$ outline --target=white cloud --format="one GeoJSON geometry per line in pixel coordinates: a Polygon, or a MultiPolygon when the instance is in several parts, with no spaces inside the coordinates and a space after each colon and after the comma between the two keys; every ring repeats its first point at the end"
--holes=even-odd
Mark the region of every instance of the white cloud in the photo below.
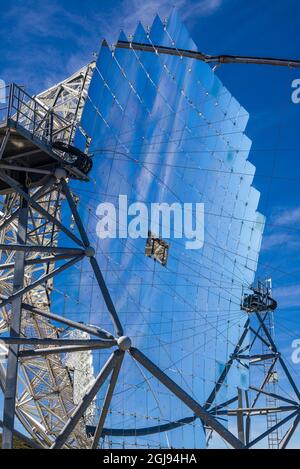
{"type": "MultiPolygon", "coordinates": [[[[56,0],[49,2],[38,2],[34,0],[29,0],[25,5],[17,1],[14,6],[2,13],[2,19],[3,27],[2,36],[6,42],[3,46],[4,54],[2,58],[7,64],[2,71],[2,77],[9,81],[13,80],[30,87],[30,91],[39,91],[65,78],[91,60],[93,52],[97,52],[102,38],[106,37],[109,42],[115,42],[122,28],[129,34],[133,33],[139,20],[146,25],[151,24],[157,12],[163,18],[169,15],[174,7],[172,0],[147,0],[143,2],[139,0],[122,0],[118,3],[114,2],[110,8],[103,7],[100,2],[96,10],[90,10],[88,14],[75,13],[65,6],[63,2],[56,0]]],[[[175,5],[184,21],[192,24],[200,17],[211,15],[220,8],[224,0],[200,0],[193,2],[186,0],[178,0],[175,5]]]]}
{"type": "Polygon", "coordinates": [[[280,211],[274,219],[274,223],[276,223],[276,225],[283,226],[292,226],[296,223],[300,222],[300,207],[296,207],[296,208],[280,211]]]}
{"type": "Polygon", "coordinates": [[[2,15],[3,28],[2,35],[9,47],[2,47],[5,52],[3,57],[5,65],[0,73],[6,80],[15,81],[22,85],[29,86],[31,92],[41,91],[70,75],[93,59],[93,53],[100,49],[102,13],[94,15],[82,15],[71,12],[67,7],[57,1],[38,3],[32,0],[23,5],[18,3],[2,15]]]}
{"type": "Polygon", "coordinates": [[[262,247],[262,251],[264,251],[272,249],[275,247],[285,244],[287,242],[288,236],[284,234],[272,234],[263,237],[262,247]]]}
{"type": "Polygon", "coordinates": [[[279,308],[285,308],[296,307],[300,306],[300,284],[295,284],[293,285],[285,286],[277,288],[274,289],[273,296],[277,299],[279,308]]]}
{"type": "Polygon", "coordinates": [[[123,0],[118,8],[118,15],[113,7],[110,11],[104,12],[100,20],[101,24],[101,29],[106,37],[111,43],[115,41],[120,30],[123,29],[128,34],[134,33],[137,24],[140,20],[145,26],[149,26],[157,13],[162,19],[170,15],[175,6],[184,22],[195,23],[199,17],[203,17],[208,16],[214,13],[221,7],[224,0],[200,0],[192,2],[189,0],[179,0],[175,3],[169,0],[146,0],[144,3],[139,0],[123,0]]]}
{"type": "Polygon", "coordinates": [[[289,233],[276,233],[278,232],[267,235],[263,237],[262,247],[262,251],[267,251],[271,250],[275,248],[284,246],[290,250],[295,249],[299,249],[300,247],[300,241],[299,236],[289,233]]]}
{"type": "Polygon", "coordinates": [[[56,1],[49,3],[42,3],[37,5],[36,2],[29,2],[23,6],[18,3],[2,15],[3,29],[3,37],[9,47],[2,47],[7,51],[2,60],[7,64],[2,70],[2,74],[5,79],[29,86],[31,92],[39,91],[65,78],[90,60],[92,52],[91,47],[94,31],[89,32],[88,22],[79,16],[71,14],[56,1]],[[65,48],[67,44],[72,44],[75,52],[68,57],[65,48]]]}
{"type": "Polygon", "coordinates": [[[186,15],[183,16],[186,18],[194,18],[196,14],[196,16],[208,16],[214,13],[222,6],[223,0],[203,0],[191,4],[190,2],[184,2],[186,7],[186,15]]]}
{"type": "Polygon", "coordinates": [[[300,248],[300,240],[298,230],[300,227],[300,207],[291,207],[287,208],[277,207],[273,211],[269,224],[270,231],[269,234],[264,236],[262,246],[262,251],[267,251],[279,247],[285,246],[286,249],[293,250],[300,248]]]}

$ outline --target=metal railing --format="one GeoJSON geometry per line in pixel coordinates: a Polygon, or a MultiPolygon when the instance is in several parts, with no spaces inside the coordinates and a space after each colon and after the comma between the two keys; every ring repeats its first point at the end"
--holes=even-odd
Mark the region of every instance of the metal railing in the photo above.
{"type": "Polygon", "coordinates": [[[8,111],[8,105],[10,97],[10,86],[8,85],[7,85],[0,86],[0,125],[4,125],[7,121],[8,111]]]}
{"type": "Polygon", "coordinates": [[[15,84],[10,84],[0,89],[2,103],[0,103],[0,126],[12,125],[16,128],[21,127],[30,133],[33,140],[37,139],[48,145],[52,145],[56,141],[62,141],[69,143],[74,131],[74,123],[68,121],[54,113],[53,110],[49,109],[40,103],[38,99],[31,96],[21,87],[15,84]]]}

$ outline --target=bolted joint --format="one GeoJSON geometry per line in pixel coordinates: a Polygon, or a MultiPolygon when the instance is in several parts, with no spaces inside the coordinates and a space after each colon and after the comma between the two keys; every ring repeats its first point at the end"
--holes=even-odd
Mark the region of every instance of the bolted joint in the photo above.
{"type": "Polygon", "coordinates": [[[131,340],[128,336],[122,336],[117,339],[117,345],[118,345],[120,350],[125,351],[129,350],[131,346],[132,345],[131,340]]]}
{"type": "Polygon", "coordinates": [[[85,250],[85,255],[88,257],[94,257],[95,253],[95,249],[91,246],[88,246],[85,250]]]}
{"type": "Polygon", "coordinates": [[[67,177],[67,173],[65,169],[61,168],[56,168],[58,169],[55,169],[54,175],[57,180],[66,179],[67,177]]]}

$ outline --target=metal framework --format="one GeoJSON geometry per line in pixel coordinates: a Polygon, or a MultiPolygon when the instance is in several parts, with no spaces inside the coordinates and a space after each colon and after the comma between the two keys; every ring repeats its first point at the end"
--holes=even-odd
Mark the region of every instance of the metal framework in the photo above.
{"type": "MultiPolygon", "coordinates": [[[[130,49],[143,51],[160,54],[173,55],[190,58],[203,61],[207,63],[211,63],[216,65],[232,63],[265,65],[280,66],[292,68],[300,68],[300,60],[256,57],[225,55],[210,55],[197,51],[151,44],[140,43],[133,41],[128,42],[128,41],[119,40],[114,46],[115,48],[130,49]]],[[[107,48],[108,45],[107,40],[103,40],[102,45],[107,48]]]]}
{"type": "MultiPolygon", "coordinates": [[[[61,194],[49,178],[55,168],[46,168],[39,163],[39,159],[53,163],[53,158],[65,156],[63,153],[52,149],[51,142],[57,139],[72,143],[76,126],[80,119],[94,65],[90,64],[67,80],[34,99],[27,95],[24,90],[14,85],[6,88],[7,99],[0,111],[1,128],[0,133],[2,166],[12,175],[10,167],[17,167],[20,174],[26,175],[26,183],[30,187],[29,194],[49,215],[60,219],[61,194]],[[27,170],[25,161],[31,166],[27,170]]],[[[70,411],[74,407],[73,384],[69,371],[59,355],[42,354],[35,357],[29,355],[23,350],[19,355],[24,355],[19,361],[19,373],[22,385],[17,395],[17,407],[16,414],[24,427],[36,440],[44,445],[51,443],[51,435],[59,431],[70,411]]],[[[42,215],[29,205],[28,210],[28,238],[35,245],[41,245],[45,251],[42,256],[38,249],[33,248],[25,262],[25,279],[26,283],[40,274],[46,275],[54,270],[54,260],[71,258],[58,251],[55,259],[49,249],[50,245],[56,246],[59,232],[55,225],[50,226],[42,215]]],[[[37,284],[27,293],[28,309],[22,312],[22,334],[28,334],[36,339],[47,340],[58,337],[60,330],[54,325],[55,315],[50,315],[50,294],[53,286],[51,274],[46,283],[37,284]],[[36,316],[29,308],[38,308],[43,315],[36,316]]],[[[17,243],[18,223],[17,219],[21,199],[17,192],[5,191],[2,197],[1,252],[1,295],[5,297],[11,292],[14,267],[14,252],[3,249],[7,243],[17,243]]],[[[1,334],[8,330],[11,309],[9,304],[1,309],[1,334]]],[[[83,426],[79,440],[76,440],[76,447],[86,447],[86,434],[83,426]]],[[[1,389],[5,388],[5,369],[1,364],[1,389]]],[[[77,169],[69,167],[68,169],[78,174],[77,169]]],[[[55,165],[61,166],[61,157],[55,165]]]]}
{"type": "MultiPolygon", "coordinates": [[[[84,67],[67,79],[60,83],[52,87],[35,97],[35,100],[41,104],[47,109],[53,111],[55,115],[60,117],[70,124],[69,133],[65,136],[64,141],[71,143],[73,142],[75,129],[79,127],[80,121],[84,106],[88,96],[88,90],[95,66],[95,62],[93,62],[84,67]]],[[[85,135],[88,145],[88,137],[85,135]]],[[[84,132],[82,127],[80,131],[84,132]]]]}
{"type": "MultiPolygon", "coordinates": [[[[206,402],[200,404],[145,355],[132,345],[123,328],[78,211],[75,198],[69,185],[71,179],[88,180],[88,176],[78,168],[68,153],[54,144],[61,141],[71,145],[81,114],[93,67],[90,65],[69,79],[35,98],[30,97],[22,88],[12,85],[7,88],[7,106],[3,109],[0,128],[0,190],[3,197],[1,231],[0,332],[6,366],[0,364],[0,386],[4,396],[3,449],[12,448],[16,417],[33,439],[32,445],[47,448],[97,448],[102,438],[109,435],[118,436],[146,435],[171,430],[200,419],[207,433],[208,443],[213,431],[235,449],[252,448],[281,427],[290,424],[279,444],[281,449],[287,447],[300,422],[300,392],[288,369],[267,325],[271,307],[269,299],[264,307],[252,306],[242,334],[231,356],[206,402]],[[187,417],[167,424],[144,428],[105,428],[105,421],[125,354],[129,356],[161,383],[187,407],[187,417]],[[51,312],[50,295],[53,288],[53,278],[71,268],[85,258],[89,261],[111,319],[113,333],[88,324],[79,323],[51,312]],[[74,384],[67,365],[62,359],[62,355],[87,351],[112,348],[112,353],[93,382],[89,383],[81,398],[74,400],[74,384]],[[237,389],[237,394],[221,404],[216,404],[216,399],[235,361],[245,368],[258,366],[262,363],[268,363],[263,382],[258,386],[250,385],[249,390],[237,389]],[[285,375],[295,398],[290,398],[270,391],[269,382],[277,365],[285,375]],[[109,381],[98,424],[92,427],[86,419],[86,414],[102,386],[109,381]],[[254,417],[274,414],[284,416],[255,439],[251,440],[251,425],[254,417]],[[74,221],[74,230],[61,219],[61,203],[66,205],[74,221]],[[229,429],[223,423],[224,416],[236,418],[236,430],[229,429]],[[275,401],[276,407],[260,406],[261,398],[267,396],[275,401]],[[65,337],[64,326],[84,334],[65,337]],[[63,246],[58,246],[59,232],[69,241],[63,246]],[[264,345],[263,352],[254,353],[258,342],[264,345]],[[252,342],[248,342],[249,331],[253,334],[252,342]]],[[[184,51],[195,58],[212,62],[230,62],[228,58],[196,57],[194,51],[184,51]]],[[[145,50],[146,45],[118,42],[117,47],[141,47],[145,50]]],[[[300,66],[298,61],[272,62],[276,65],[300,66]]],[[[254,63],[244,58],[235,62],[254,63]]],[[[183,54],[183,51],[172,49],[172,53],[183,54]]],[[[84,135],[88,151],[89,137],[84,135]]],[[[170,53],[159,47],[158,52],[170,53]]],[[[272,59],[262,59],[265,64],[272,59]]]]}
{"type": "MultiPolygon", "coordinates": [[[[259,281],[257,287],[253,287],[253,293],[243,296],[240,308],[247,311],[248,317],[243,334],[216,387],[217,393],[223,384],[234,361],[238,362],[241,366],[250,369],[250,384],[248,390],[237,389],[237,395],[232,399],[237,403],[237,407],[231,408],[231,403],[226,403],[226,410],[218,406],[214,415],[235,417],[236,432],[246,448],[251,448],[260,444],[266,438],[270,449],[286,449],[300,422],[300,409],[299,405],[300,391],[291,374],[282,355],[276,345],[274,335],[274,301],[271,296],[271,289],[259,281]],[[251,441],[251,429],[254,417],[258,419],[262,416],[266,416],[266,430],[251,441]],[[284,391],[278,392],[278,375],[286,378],[287,385],[284,391]],[[262,367],[262,381],[256,385],[258,367],[262,367]],[[248,340],[250,332],[251,341],[248,340]]],[[[212,403],[217,394],[213,393],[208,402],[212,403]]]]}

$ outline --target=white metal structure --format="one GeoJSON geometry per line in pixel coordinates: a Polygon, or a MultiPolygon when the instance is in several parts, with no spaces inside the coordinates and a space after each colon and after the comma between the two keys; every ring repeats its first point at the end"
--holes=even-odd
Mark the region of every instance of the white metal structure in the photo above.
{"type": "MultiPolygon", "coordinates": [[[[77,402],[74,393],[74,382],[69,371],[67,359],[65,364],[57,354],[49,357],[33,357],[20,359],[20,384],[16,407],[16,413],[18,418],[27,431],[39,442],[44,445],[52,445],[53,437],[60,432],[66,420],[77,402]]],[[[64,81],[37,96],[35,101],[42,105],[38,108],[42,122],[43,114],[47,111],[53,111],[70,125],[64,131],[64,137],[66,141],[72,142],[74,131],[80,119],[93,69],[93,64],[89,64],[64,81]]],[[[30,209],[28,239],[34,244],[45,246],[57,244],[58,231],[54,228],[49,227],[43,217],[30,209]]],[[[58,337],[59,329],[47,318],[38,317],[28,311],[23,313],[21,334],[28,335],[41,339],[58,337]]],[[[17,243],[17,234],[18,224],[16,220],[6,224],[9,215],[18,208],[19,198],[17,194],[7,194],[2,198],[1,221],[1,244],[12,243],[17,243]]],[[[49,214],[59,219],[62,196],[60,192],[46,187],[46,190],[34,190],[34,197],[49,214]]],[[[0,293],[2,298],[7,297],[13,290],[13,253],[2,250],[2,259],[0,285],[0,293]]],[[[26,295],[26,302],[46,313],[50,311],[49,295],[53,286],[51,278],[46,285],[38,285],[26,295]]],[[[28,263],[24,272],[25,285],[29,285],[35,276],[48,274],[54,269],[53,264],[46,262],[33,263],[40,257],[40,252],[32,252],[30,258],[32,263],[28,263]]],[[[0,309],[0,330],[2,334],[8,330],[10,317],[10,305],[0,309]]],[[[85,448],[88,444],[84,427],[79,429],[72,445],[85,448]]],[[[3,391],[5,370],[1,364],[1,386],[3,391]]],[[[76,392],[79,393],[77,380],[76,392]]],[[[29,109],[25,109],[26,115],[29,109]]],[[[86,367],[86,363],[81,364],[86,367]]]]}

